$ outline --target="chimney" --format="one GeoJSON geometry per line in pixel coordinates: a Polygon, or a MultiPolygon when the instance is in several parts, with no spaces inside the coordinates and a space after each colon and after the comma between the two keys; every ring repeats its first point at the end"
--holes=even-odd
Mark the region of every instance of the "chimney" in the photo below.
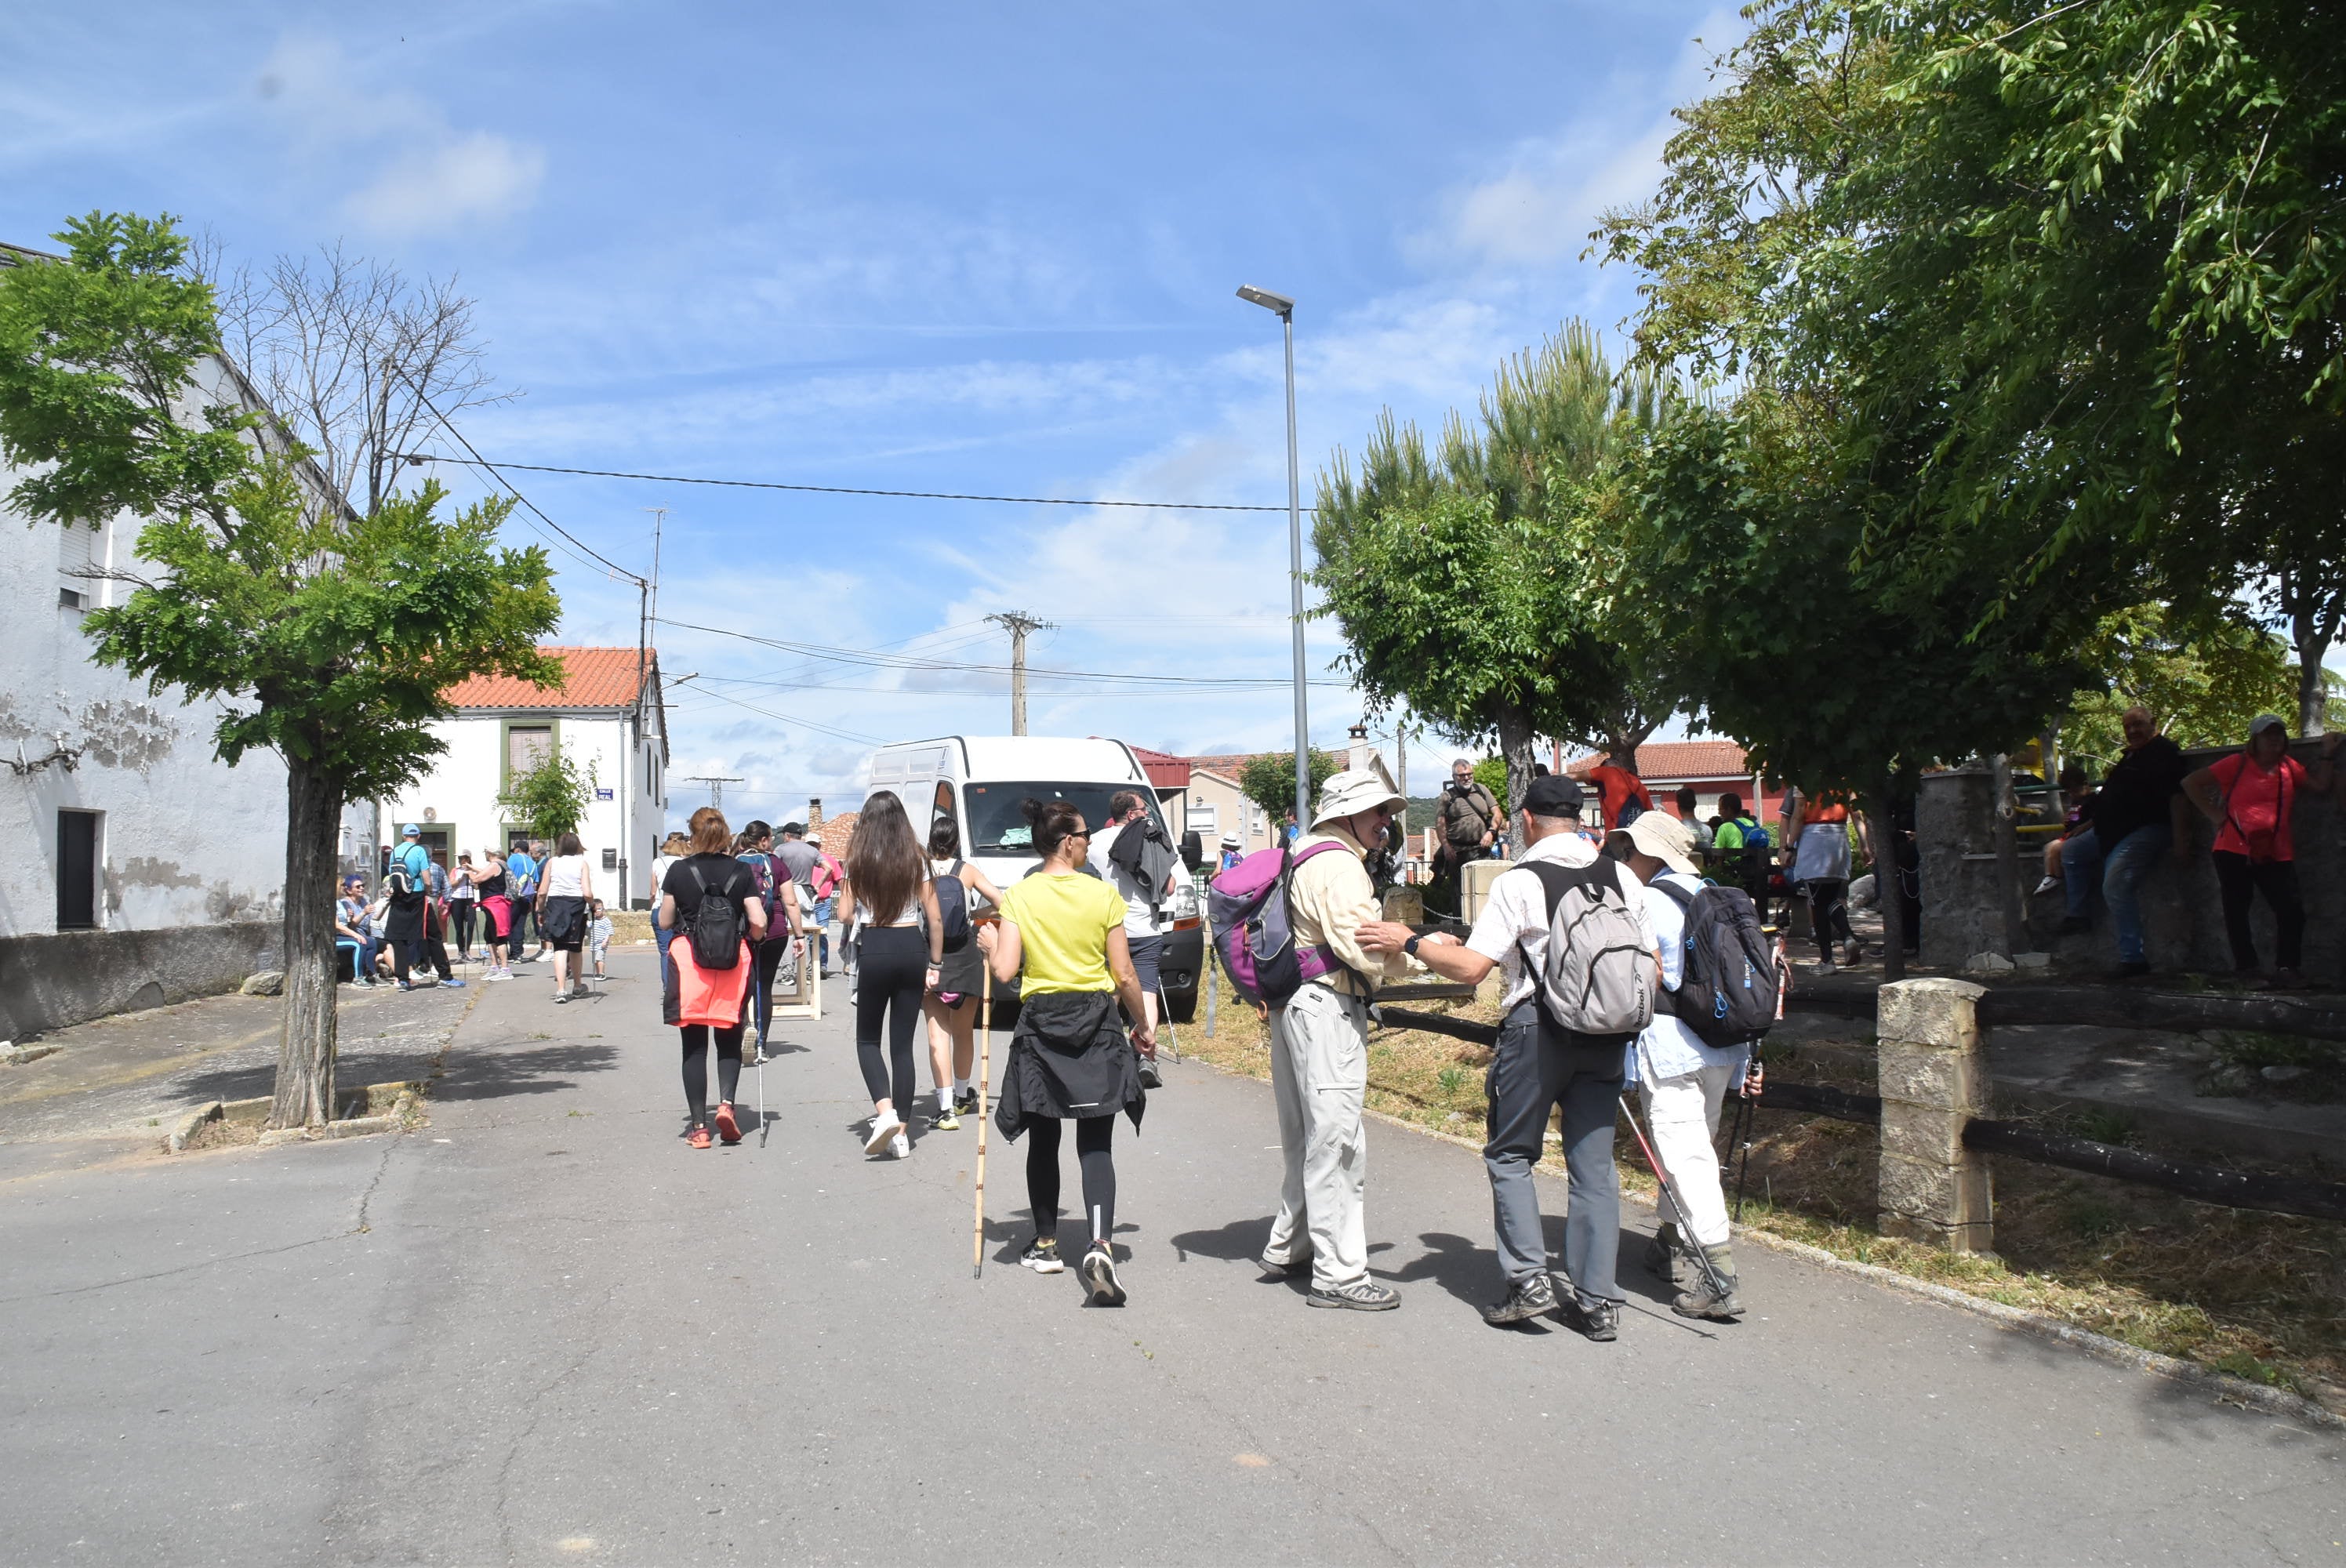
{"type": "Polygon", "coordinates": [[[808,804],[807,827],[809,838],[819,838],[821,831],[823,818],[821,798],[810,798],[808,804]]]}
{"type": "Polygon", "coordinates": [[[1367,770],[1372,768],[1374,752],[1368,740],[1368,731],[1365,723],[1357,723],[1349,728],[1350,744],[1346,768],[1352,770],[1367,770]]]}

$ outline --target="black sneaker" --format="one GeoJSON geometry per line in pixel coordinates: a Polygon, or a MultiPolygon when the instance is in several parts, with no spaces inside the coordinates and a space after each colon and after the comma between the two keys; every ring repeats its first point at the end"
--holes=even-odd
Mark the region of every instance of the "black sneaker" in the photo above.
{"type": "Polygon", "coordinates": [[[1556,1310],[1557,1303],[1553,1283],[1544,1272],[1515,1284],[1502,1301],[1481,1308],[1484,1321],[1494,1326],[1510,1325],[1556,1310]]]}
{"type": "Polygon", "coordinates": [[[1607,1299],[1576,1297],[1562,1306],[1561,1315],[1568,1325],[1594,1342],[1611,1342],[1618,1338],[1619,1303],[1607,1299]]]}
{"type": "Polygon", "coordinates": [[[1154,1059],[1143,1056],[1138,1063],[1138,1080],[1144,1089],[1154,1090],[1162,1088],[1162,1080],[1154,1059]]]}
{"type": "Polygon", "coordinates": [[[1037,1238],[1022,1255],[1019,1260],[1021,1265],[1041,1274],[1056,1274],[1064,1272],[1065,1267],[1056,1238],[1037,1238]]]}
{"type": "Polygon", "coordinates": [[[1080,1266],[1080,1272],[1090,1292],[1090,1305],[1119,1308],[1126,1302],[1127,1295],[1117,1278],[1112,1255],[1107,1247],[1096,1244],[1088,1250],[1080,1266]]]}
{"type": "Polygon", "coordinates": [[[958,1092],[954,1095],[954,1108],[957,1114],[974,1114],[979,1109],[979,1098],[976,1089],[973,1088],[958,1092]]]}

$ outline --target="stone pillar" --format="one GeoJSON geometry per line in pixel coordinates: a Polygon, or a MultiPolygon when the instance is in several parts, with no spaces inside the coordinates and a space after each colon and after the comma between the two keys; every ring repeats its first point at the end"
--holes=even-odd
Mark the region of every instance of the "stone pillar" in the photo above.
{"type": "Polygon", "coordinates": [[[1960,1252],[1991,1252],[1994,1245],[1992,1185],[1986,1157],[1965,1148],[1961,1138],[1967,1121],[1985,1114],[1990,1084],[1975,1005],[1984,988],[1964,981],[1927,977],[1882,986],[1878,1000],[1878,1072],[1882,1110],[1877,1225],[1882,1234],[1923,1240],[1960,1252]]]}

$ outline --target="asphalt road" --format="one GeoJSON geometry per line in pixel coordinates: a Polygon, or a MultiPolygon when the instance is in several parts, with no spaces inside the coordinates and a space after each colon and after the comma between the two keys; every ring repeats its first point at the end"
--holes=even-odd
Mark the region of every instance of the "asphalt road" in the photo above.
{"type": "Polygon", "coordinates": [[[1128,1308],[1086,1309],[1076,1278],[1024,1272],[1023,1149],[994,1148],[985,1276],[969,1270],[973,1127],[924,1136],[908,1163],[867,1163],[850,1130],[865,1109],[843,1019],[797,1027],[767,1077],[767,1145],[687,1150],[672,1033],[657,1028],[648,956],[627,954],[607,1000],[555,1008],[535,984],[492,987],[461,1029],[427,1130],[404,1137],[206,1155],[0,1180],[0,1554],[12,1563],[337,1563],[950,1562],[2335,1563],[2346,1558],[2346,1442],[1756,1248],[1740,1256],[1755,1314],[1740,1326],[1698,1329],[1671,1318],[1634,1267],[1621,1340],[1598,1347],[1564,1329],[1489,1330],[1473,1309],[1494,1287],[1486,1186],[1472,1153],[1378,1123],[1372,1131],[1370,1221],[1377,1270],[1405,1294],[1395,1314],[1318,1312],[1253,1268],[1276,1189],[1275,1124],[1264,1085],[1175,1067],[1138,1139],[1117,1133],[1128,1308]]]}

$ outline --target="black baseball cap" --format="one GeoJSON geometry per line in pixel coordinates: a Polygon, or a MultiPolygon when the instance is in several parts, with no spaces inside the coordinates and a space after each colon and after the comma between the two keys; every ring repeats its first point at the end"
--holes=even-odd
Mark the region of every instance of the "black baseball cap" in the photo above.
{"type": "Polygon", "coordinates": [[[1578,817],[1586,795],[1579,781],[1563,776],[1551,774],[1535,778],[1525,793],[1525,809],[1534,815],[1545,817],[1578,817]]]}

